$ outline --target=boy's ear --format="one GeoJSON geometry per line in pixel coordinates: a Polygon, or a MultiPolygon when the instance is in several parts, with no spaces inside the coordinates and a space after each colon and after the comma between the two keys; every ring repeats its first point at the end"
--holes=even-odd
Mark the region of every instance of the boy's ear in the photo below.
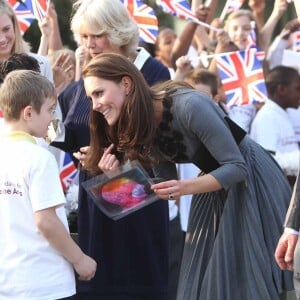
{"type": "Polygon", "coordinates": [[[23,118],[26,122],[27,121],[31,120],[32,112],[32,106],[26,106],[23,110],[22,115],[23,113],[23,118]]]}

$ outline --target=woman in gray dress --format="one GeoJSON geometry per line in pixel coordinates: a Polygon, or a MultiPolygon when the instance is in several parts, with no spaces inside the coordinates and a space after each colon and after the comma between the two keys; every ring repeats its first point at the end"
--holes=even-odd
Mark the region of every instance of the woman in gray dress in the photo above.
{"type": "Polygon", "coordinates": [[[282,171],[270,155],[254,142],[214,104],[212,100],[202,93],[182,84],[170,81],[150,89],[135,66],[127,59],[117,54],[101,54],[90,62],[83,71],[85,89],[93,104],[90,127],[91,133],[90,149],[85,159],[85,167],[92,172],[104,172],[117,166],[127,160],[138,159],[143,165],[154,165],[162,161],[181,163],[193,162],[204,172],[199,177],[186,180],[169,180],[151,186],[161,199],[178,199],[181,195],[194,194],[183,258],[177,300],[223,300],[252,299],[271,300],[280,299],[293,289],[292,273],[278,269],[274,257],[275,248],[282,230],[282,226],[291,194],[291,190],[282,171]]]}

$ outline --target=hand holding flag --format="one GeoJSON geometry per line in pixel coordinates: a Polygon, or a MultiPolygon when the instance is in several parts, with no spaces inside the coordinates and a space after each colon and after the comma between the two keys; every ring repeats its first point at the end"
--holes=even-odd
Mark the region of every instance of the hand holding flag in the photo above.
{"type": "Polygon", "coordinates": [[[166,13],[176,16],[183,19],[190,20],[202,26],[210,29],[216,31],[220,31],[220,29],[198,20],[197,16],[192,12],[189,4],[187,0],[156,0],[156,4],[166,13]]]}

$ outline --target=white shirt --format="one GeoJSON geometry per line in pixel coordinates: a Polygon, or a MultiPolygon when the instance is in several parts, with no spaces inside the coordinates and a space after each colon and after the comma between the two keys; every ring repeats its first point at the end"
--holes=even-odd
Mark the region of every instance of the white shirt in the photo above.
{"type": "Polygon", "coordinates": [[[284,51],[289,45],[289,41],[281,38],[280,36],[277,36],[272,43],[269,48],[266,59],[268,61],[270,70],[279,65],[282,65],[283,55],[284,51]]]}
{"type": "Polygon", "coordinates": [[[295,135],[296,135],[296,139],[299,144],[300,142],[300,107],[296,108],[298,109],[293,108],[289,108],[286,110],[288,114],[290,120],[293,126],[295,135]]]}
{"type": "MultiPolygon", "coordinates": [[[[73,268],[69,262],[57,252],[39,232],[35,223],[34,212],[44,209],[64,204],[65,199],[58,176],[57,164],[53,156],[50,152],[34,143],[34,139],[25,133],[17,132],[7,137],[0,137],[0,226],[1,230],[0,239],[0,299],[45,300],[50,300],[68,297],[75,294],[75,280],[73,268]]],[[[56,210],[58,217],[68,231],[67,220],[63,206],[59,206],[56,210]]]]}
{"type": "Polygon", "coordinates": [[[299,164],[299,148],[292,124],[289,118],[287,111],[282,108],[272,100],[267,100],[265,104],[258,112],[252,123],[250,135],[254,140],[267,150],[274,153],[274,157],[286,175],[295,176],[297,175],[299,164]]]}

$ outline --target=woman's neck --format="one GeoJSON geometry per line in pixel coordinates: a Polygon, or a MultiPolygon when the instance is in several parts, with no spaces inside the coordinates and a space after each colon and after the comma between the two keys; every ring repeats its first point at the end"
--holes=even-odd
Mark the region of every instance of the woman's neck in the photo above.
{"type": "Polygon", "coordinates": [[[5,55],[7,56],[4,55],[2,56],[0,56],[0,62],[3,61],[5,61],[9,59],[10,55],[5,55]]]}
{"type": "Polygon", "coordinates": [[[134,62],[138,54],[138,52],[136,51],[134,51],[127,56],[130,61],[133,62],[134,62]]]}

